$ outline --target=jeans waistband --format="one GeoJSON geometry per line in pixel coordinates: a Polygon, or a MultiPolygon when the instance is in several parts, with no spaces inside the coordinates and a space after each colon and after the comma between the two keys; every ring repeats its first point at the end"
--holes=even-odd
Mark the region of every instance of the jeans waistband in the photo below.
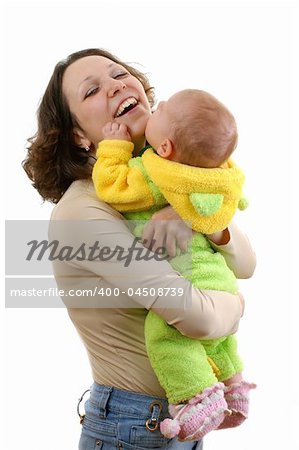
{"type": "Polygon", "coordinates": [[[135,415],[146,418],[149,416],[149,412],[156,416],[157,414],[161,417],[168,416],[168,404],[167,400],[159,397],[150,396],[145,394],[131,392],[108,386],[100,385],[94,382],[91,388],[90,397],[89,401],[98,408],[102,417],[106,417],[106,412],[111,411],[135,415]]]}

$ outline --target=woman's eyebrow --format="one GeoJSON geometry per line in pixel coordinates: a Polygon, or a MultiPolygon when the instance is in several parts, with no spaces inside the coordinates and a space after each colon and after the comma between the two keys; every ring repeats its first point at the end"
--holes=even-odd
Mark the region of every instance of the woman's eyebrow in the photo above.
{"type": "MultiPolygon", "coordinates": [[[[79,85],[79,86],[85,82],[95,77],[92,75],[87,76],[84,80],[82,80],[79,85]]],[[[114,63],[110,63],[107,67],[108,67],[108,69],[114,66],[118,66],[118,64],[117,64],[113,62],[114,63]]]]}
{"type": "Polygon", "coordinates": [[[80,82],[79,86],[80,86],[85,82],[95,77],[91,75],[89,76],[88,76],[83,80],[80,82]]]}
{"type": "Polygon", "coordinates": [[[80,93],[82,86],[85,82],[95,78],[93,75],[91,75],[87,76],[84,80],[82,80],[79,84],[77,92],[80,93]]]}
{"type": "Polygon", "coordinates": [[[89,76],[87,77],[80,82],[78,86],[78,91],[79,91],[82,85],[87,81],[93,78],[92,76],[89,76]]]}
{"type": "MultiPolygon", "coordinates": [[[[92,79],[95,78],[94,75],[90,75],[85,78],[85,79],[81,81],[78,87],[78,92],[79,92],[81,87],[83,83],[92,79]]],[[[110,63],[107,67],[109,70],[112,67],[116,66],[116,67],[120,66],[120,65],[114,62],[110,63]]]]}
{"type": "Polygon", "coordinates": [[[121,64],[113,62],[112,63],[108,65],[108,69],[115,67],[123,68],[123,66],[121,66],[121,64]]]}

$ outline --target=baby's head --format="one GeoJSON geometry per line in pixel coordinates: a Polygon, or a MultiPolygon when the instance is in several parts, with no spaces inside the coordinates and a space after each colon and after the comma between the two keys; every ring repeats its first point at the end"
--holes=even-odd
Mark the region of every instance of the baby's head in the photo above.
{"type": "Polygon", "coordinates": [[[154,147],[158,154],[163,157],[174,161],[193,166],[210,168],[218,167],[227,160],[235,148],[237,141],[237,129],[235,120],[233,116],[224,105],[211,95],[204,91],[192,89],[187,89],[174,94],[168,101],[159,103],[157,110],[153,113],[148,121],[145,132],[146,138],[150,145],[154,147]]]}

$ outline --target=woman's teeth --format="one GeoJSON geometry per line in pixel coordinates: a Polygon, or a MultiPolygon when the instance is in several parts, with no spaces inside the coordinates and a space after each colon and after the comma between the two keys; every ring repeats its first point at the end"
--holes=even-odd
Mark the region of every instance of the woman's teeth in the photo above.
{"type": "Polygon", "coordinates": [[[119,117],[125,113],[128,108],[132,109],[132,107],[133,107],[137,104],[137,100],[134,98],[132,97],[127,99],[123,102],[122,102],[117,111],[114,117],[116,118],[119,117]]]}

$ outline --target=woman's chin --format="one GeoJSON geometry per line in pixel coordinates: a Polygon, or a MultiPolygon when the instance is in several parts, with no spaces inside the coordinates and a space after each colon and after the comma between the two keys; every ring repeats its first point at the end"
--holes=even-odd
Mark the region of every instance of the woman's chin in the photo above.
{"type": "Polygon", "coordinates": [[[134,121],[128,121],[128,123],[126,123],[127,126],[133,142],[137,139],[139,142],[140,138],[145,140],[145,130],[148,117],[148,116],[144,114],[138,117],[137,118],[136,116],[134,121]]]}

